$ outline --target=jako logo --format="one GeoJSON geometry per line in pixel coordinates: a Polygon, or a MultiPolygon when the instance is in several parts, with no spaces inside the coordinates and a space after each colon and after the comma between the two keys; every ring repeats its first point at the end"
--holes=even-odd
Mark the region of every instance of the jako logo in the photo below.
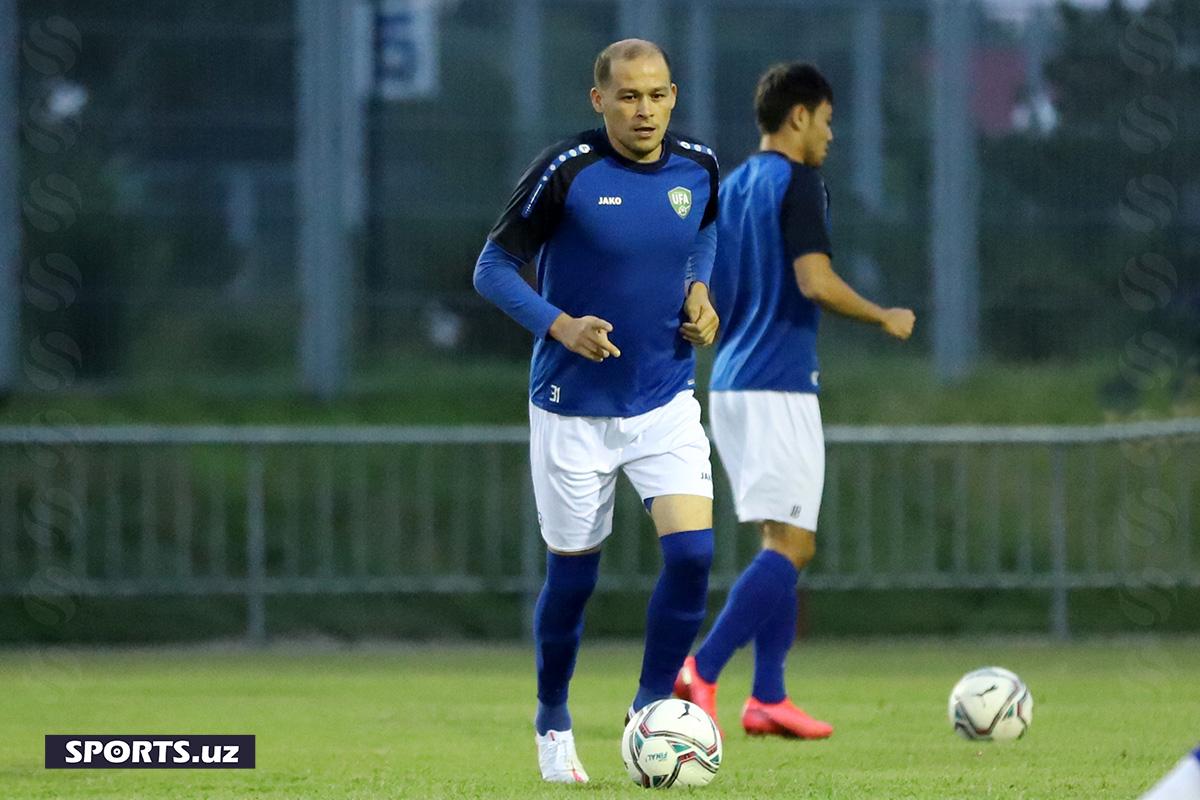
{"type": "Polygon", "coordinates": [[[614,205],[618,206],[622,204],[622,198],[619,196],[601,196],[598,201],[598,205],[614,205]]]}

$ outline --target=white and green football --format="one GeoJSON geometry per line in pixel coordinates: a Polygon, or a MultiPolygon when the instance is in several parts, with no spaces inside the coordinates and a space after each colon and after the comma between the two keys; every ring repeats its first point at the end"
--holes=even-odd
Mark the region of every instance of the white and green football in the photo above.
{"type": "Polygon", "coordinates": [[[698,705],[681,699],[670,698],[649,704],[631,718],[625,728],[621,744],[622,757],[630,778],[644,788],[668,788],[672,786],[703,786],[711,781],[720,767],[722,751],[721,737],[715,723],[698,705]]]}
{"type": "Polygon", "coordinates": [[[987,667],[966,673],[954,687],[949,697],[949,717],[956,733],[969,740],[1009,741],[1021,738],[1032,721],[1033,698],[1027,686],[1014,672],[998,667],[987,667]]]}

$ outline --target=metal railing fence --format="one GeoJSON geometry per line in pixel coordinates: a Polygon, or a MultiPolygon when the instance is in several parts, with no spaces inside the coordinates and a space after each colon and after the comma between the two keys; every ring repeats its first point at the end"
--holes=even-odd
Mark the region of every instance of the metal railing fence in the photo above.
{"type": "MultiPolygon", "coordinates": [[[[0,427],[0,596],[234,596],[246,599],[248,638],[260,642],[267,634],[266,601],[269,596],[368,593],[518,594],[531,603],[541,585],[543,560],[528,472],[527,431],[522,427],[321,427],[0,427]]],[[[1200,511],[1200,419],[1093,427],[830,427],[818,556],[803,580],[813,590],[884,589],[1040,589],[1051,593],[1050,631],[1066,637],[1070,590],[1151,585],[1200,586],[1200,553],[1191,528],[1200,511]]],[[[651,529],[632,489],[619,491],[613,535],[605,547],[601,591],[645,591],[653,586],[660,562],[651,529]]],[[[737,529],[727,483],[717,467],[715,588],[727,587],[758,548],[757,535],[737,529]]]]}

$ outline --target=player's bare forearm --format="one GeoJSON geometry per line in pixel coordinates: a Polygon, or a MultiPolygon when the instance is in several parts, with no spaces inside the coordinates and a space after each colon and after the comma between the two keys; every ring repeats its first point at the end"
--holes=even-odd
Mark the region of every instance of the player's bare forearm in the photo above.
{"type": "Polygon", "coordinates": [[[870,324],[879,324],[882,320],[884,310],[876,304],[862,297],[833,271],[829,257],[823,253],[812,253],[797,258],[794,265],[798,287],[804,296],[824,309],[846,317],[870,324]]]}
{"type": "Polygon", "coordinates": [[[570,351],[596,362],[601,362],[609,357],[620,357],[621,352],[608,338],[608,333],[614,329],[611,323],[594,316],[573,317],[563,312],[551,324],[548,335],[559,342],[570,351]]]}
{"type": "Polygon", "coordinates": [[[713,345],[719,326],[719,318],[711,302],[706,284],[696,281],[690,285],[684,306],[684,312],[688,321],[681,325],[679,330],[684,339],[695,346],[706,347],[713,345]]]}
{"type": "Polygon", "coordinates": [[[911,310],[902,308],[884,308],[862,297],[833,270],[829,257],[823,253],[813,253],[796,258],[794,265],[798,287],[803,295],[824,309],[848,318],[879,326],[889,335],[902,340],[910,337],[916,317],[911,310]]]}

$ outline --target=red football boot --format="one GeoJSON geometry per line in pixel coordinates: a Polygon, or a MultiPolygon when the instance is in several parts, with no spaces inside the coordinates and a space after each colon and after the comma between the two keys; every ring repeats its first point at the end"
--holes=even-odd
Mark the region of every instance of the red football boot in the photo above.
{"type": "Polygon", "coordinates": [[[694,656],[688,656],[678,674],[674,686],[674,696],[695,703],[709,715],[717,725],[719,731],[723,734],[717,721],[716,696],[717,692],[717,684],[705,681],[699,674],[696,668],[696,661],[694,656]]]}
{"type": "Polygon", "coordinates": [[[777,735],[788,737],[806,739],[821,739],[829,737],[833,732],[833,727],[825,722],[814,719],[787,699],[775,704],[765,704],[751,696],[743,707],[742,724],[745,731],[752,735],[777,735]]]}

